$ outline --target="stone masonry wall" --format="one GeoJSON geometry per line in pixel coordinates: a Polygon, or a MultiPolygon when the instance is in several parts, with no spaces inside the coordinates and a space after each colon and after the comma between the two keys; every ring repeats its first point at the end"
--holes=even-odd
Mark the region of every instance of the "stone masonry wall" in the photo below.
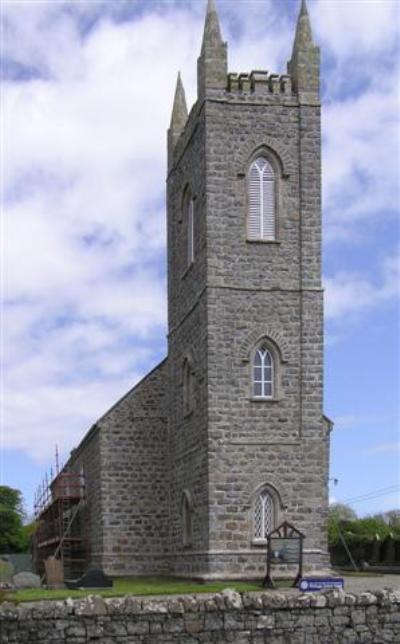
{"type": "Polygon", "coordinates": [[[91,642],[106,644],[221,644],[229,643],[242,644],[304,644],[349,644],[353,643],[376,644],[400,642],[400,592],[381,591],[374,594],[366,593],[356,596],[335,591],[310,595],[274,593],[238,593],[228,590],[221,594],[206,597],[198,596],[172,597],[168,599],[127,597],[119,599],[105,600],[99,597],[90,597],[84,600],[72,600],[15,605],[4,603],[0,606],[0,644],[85,644],[91,642]]]}
{"type": "Polygon", "coordinates": [[[103,541],[102,505],[101,482],[101,449],[100,447],[101,437],[98,432],[94,429],[87,435],[78,450],[73,451],[69,463],[67,463],[66,469],[79,473],[83,472],[85,484],[85,502],[79,516],[80,528],[86,540],[87,547],[86,547],[88,563],[95,565],[100,565],[102,559],[103,541]]]}
{"type": "Polygon", "coordinates": [[[195,575],[206,572],[209,531],[208,526],[208,468],[207,447],[208,443],[207,354],[207,314],[206,291],[207,268],[205,180],[206,182],[204,115],[196,105],[192,110],[185,130],[177,143],[167,183],[168,234],[169,335],[168,340],[169,388],[169,428],[170,480],[170,568],[175,574],[195,575]],[[185,208],[185,196],[188,190],[194,202],[194,261],[189,267],[187,255],[187,212],[185,208]],[[189,544],[183,544],[182,499],[185,490],[193,500],[192,511],[193,538],[189,544]],[[190,362],[194,387],[193,405],[190,413],[186,413],[183,404],[183,367],[185,359],[190,362]]]}
{"type": "Polygon", "coordinates": [[[102,483],[104,535],[103,567],[105,571],[114,574],[152,574],[166,571],[165,555],[168,548],[169,511],[168,506],[168,421],[165,407],[167,386],[166,379],[168,362],[164,361],[144,378],[101,422],[103,461],[102,483]]]}
{"type": "Polygon", "coordinates": [[[101,418],[88,436],[73,454],[68,469],[78,469],[83,464],[88,497],[87,508],[83,511],[94,516],[89,532],[91,544],[91,562],[103,567],[104,571],[113,575],[148,574],[167,572],[166,554],[168,547],[169,518],[168,503],[168,425],[165,408],[166,383],[165,379],[167,364],[165,360],[151,372],[101,418]]]}
{"type": "Polygon", "coordinates": [[[320,267],[321,245],[320,162],[320,109],[318,104],[304,107],[292,93],[259,93],[251,91],[250,86],[244,91],[215,92],[206,103],[207,231],[208,271],[207,279],[208,331],[210,552],[214,555],[209,567],[214,576],[238,574],[245,576],[262,573],[265,553],[253,539],[253,508],[257,492],[265,483],[275,489],[279,498],[276,509],[276,524],[285,518],[305,533],[305,562],[310,566],[328,565],[326,534],[327,510],[327,433],[323,418],[323,317],[320,267]],[[264,153],[274,167],[277,186],[277,220],[276,241],[247,241],[246,228],[248,167],[256,155],[264,153]],[[251,393],[251,353],[263,337],[275,346],[276,390],[273,400],[253,399],[251,393]]]}

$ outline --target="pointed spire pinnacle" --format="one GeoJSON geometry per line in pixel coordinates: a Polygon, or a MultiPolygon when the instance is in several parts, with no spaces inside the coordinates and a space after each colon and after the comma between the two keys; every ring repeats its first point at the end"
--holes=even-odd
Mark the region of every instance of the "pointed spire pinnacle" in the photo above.
{"type": "Polygon", "coordinates": [[[172,167],[174,149],[179,138],[186,124],[188,117],[188,113],[186,101],[185,92],[181,78],[180,71],[178,74],[174,99],[170,125],[168,132],[168,169],[172,167]]]}
{"type": "Polygon", "coordinates": [[[288,64],[288,72],[291,76],[294,89],[300,95],[310,94],[319,96],[319,73],[320,61],[319,48],[314,45],[310,19],[307,7],[306,0],[301,0],[301,5],[296,27],[296,31],[291,59],[288,64]]]}
{"type": "Polygon", "coordinates": [[[216,6],[214,0],[208,0],[207,7],[206,16],[203,35],[202,48],[202,53],[208,47],[222,46],[222,40],[221,33],[217,11],[216,6]]]}
{"type": "Polygon", "coordinates": [[[172,111],[170,128],[174,134],[179,135],[183,129],[187,121],[188,113],[186,101],[185,92],[181,78],[180,72],[178,72],[178,75],[172,111]]]}
{"type": "Polygon", "coordinates": [[[294,44],[294,50],[305,49],[313,45],[313,39],[311,25],[307,7],[306,0],[302,0],[301,7],[298,19],[294,44]]]}
{"type": "Polygon", "coordinates": [[[301,4],[300,15],[300,16],[304,15],[308,15],[308,11],[307,7],[306,0],[302,0],[301,4]]]}
{"type": "Polygon", "coordinates": [[[222,38],[215,2],[214,0],[208,0],[202,43],[201,54],[198,60],[198,97],[203,100],[208,90],[218,90],[225,89],[227,85],[227,47],[222,38]]]}

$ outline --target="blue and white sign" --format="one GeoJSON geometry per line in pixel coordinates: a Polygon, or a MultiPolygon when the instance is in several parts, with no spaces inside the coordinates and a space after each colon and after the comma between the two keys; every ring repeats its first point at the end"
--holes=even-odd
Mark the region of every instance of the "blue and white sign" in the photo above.
{"type": "Polygon", "coordinates": [[[322,590],[335,588],[338,589],[343,590],[344,586],[344,582],[343,578],[334,577],[316,578],[305,578],[303,577],[300,581],[299,586],[299,590],[303,592],[313,592],[322,590]]]}

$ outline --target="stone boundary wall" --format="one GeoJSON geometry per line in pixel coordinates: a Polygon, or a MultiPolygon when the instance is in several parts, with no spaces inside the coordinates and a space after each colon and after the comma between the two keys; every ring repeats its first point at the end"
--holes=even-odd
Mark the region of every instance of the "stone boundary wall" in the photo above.
{"type": "Polygon", "coordinates": [[[385,590],[374,593],[365,592],[357,596],[334,590],[318,594],[280,593],[275,591],[240,594],[226,589],[222,594],[153,598],[125,597],[105,600],[95,595],[81,600],[54,601],[15,605],[5,601],[0,607],[0,643],[81,644],[93,643],[104,644],[186,644],[209,643],[262,644],[266,643],[283,644],[293,643],[325,644],[361,642],[375,644],[400,641],[400,591],[385,590]]]}

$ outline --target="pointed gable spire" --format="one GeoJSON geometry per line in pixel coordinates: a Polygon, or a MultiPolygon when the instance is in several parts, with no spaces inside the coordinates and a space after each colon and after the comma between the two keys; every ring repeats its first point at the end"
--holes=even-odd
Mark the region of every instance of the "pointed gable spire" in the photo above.
{"type": "Polygon", "coordinates": [[[288,63],[288,72],[291,76],[294,89],[300,95],[319,95],[319,71],[320,65],[319,48],[314,45],[310,19],[306,3],[306,0],[301,0],[301,6],[298,18],[291,60],[288,63]]]}
{"type": "Polygon", "coordinates": [[[179,136],[183,129],[187,121],[188,113],[186,101],[185,92],[181,78],[180,72],[178,72],[178,75],[172,111],[170,128],[173,133],[179,136]]]}
{"type": "Polygon", "coordinates": [[[180,72],[178,72],[177,82],[175,91],[170,127],[168,131],[168,167],[171,168],[174,149],[179,138],[187,122],[188,114],[185,92],[181,78],[180,72]]]}
{"type": "Polygon", "coordinates": [[[198,97],[203,99],[208,89],[225,89],[227,82],[227,46],[222,40],[221,32],[215,2],[214,0],[208,0],[201,51],[201,54],[198,60],[198,97]]]}

